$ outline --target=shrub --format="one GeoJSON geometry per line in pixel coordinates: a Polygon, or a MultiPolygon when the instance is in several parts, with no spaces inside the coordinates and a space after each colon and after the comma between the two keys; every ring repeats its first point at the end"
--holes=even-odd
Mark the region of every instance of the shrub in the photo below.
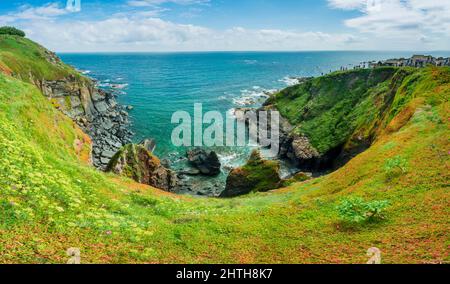
{"type": "Polygon", "coordinates": [[[337,209],[341,220],[347,223],[354,224],[358,224],[366,222],[375,220],[384,219],[383,212],[388,207],[389,203],[388,201],[377,201],[367,202],[360,198],[349,198],[344,200],[338,205],[337,209]]]}
{"type": "Polygon", "coordinates": [[[2,27],[0,27],[0,34],[13,35],[19,36],[21,37],[25,37],[25,32],[14,27],[4,26],[2,27]]]}
{"type": "Polygon", "coordinates": [[[407,171],[407,160],[399,156],[394,157],[394,158],[387,160],[384,166],[384,170],[385,170],[388,180],[390,180],[398,176],[405,174],[407,171]]]}

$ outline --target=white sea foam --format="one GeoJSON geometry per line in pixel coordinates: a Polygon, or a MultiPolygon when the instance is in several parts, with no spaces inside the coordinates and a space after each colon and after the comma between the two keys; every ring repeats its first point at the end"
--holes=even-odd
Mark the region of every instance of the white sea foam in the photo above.
{"type": "Polygon", "coordinates": [[[248,65],[253,65],[258,63],[258,61],[256,60],[244,60],[244,63],[248,65]]]}
{"type": "Polygon", "coordinates": [[[112,87],[110,88],[117,89],[124,89],[128,87],[130,85],[126,83],[123,84],[113,84],[109,85],[112,87]]]}
{"type": "Polygon", "coordinates": [[[108,88],[112,85],[110,83],[104,82],[98,82],[97,85],[99,87],[104,88],[108,88]]]}
{"type": "Polygon", "coordinates": [[[264,102],[275,90],[269,90],[262,88],[258,86],[253,86],[252,89],[248,90],[248,89],[241,90],[241,95],[242,96],[233,98],[233,102],[236,106],[241,107],[252,106],[260,104],[264,102]]]}
{"type": "Polygon", "coordinates": [[[288,86],[291,86],[296,85],[300,83],[299,79],[294,77],[287,76],[285,77],[284,78],[279,80],[279,82],[283,82],[284,83],[288,86]]]}
{"type": "Polygon", "coordinates": [[[244,161],[244,158],[243,153],[233,152],[235,153],[231,153],[223,154],[224,153],[218,154],[219,159],[225,170],[231,170],[234,168],[241,166],[244,161]]]}

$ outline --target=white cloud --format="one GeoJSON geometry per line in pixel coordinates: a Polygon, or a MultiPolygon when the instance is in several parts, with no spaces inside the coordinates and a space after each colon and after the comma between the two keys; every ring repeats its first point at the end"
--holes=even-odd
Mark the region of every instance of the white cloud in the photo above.
{"type": "Polygon", "coordinates": [[[1,16],[0,17],[0,24],[6,24],[14,22],[21,20],[41,20],[48,19],[59,16],[69,13],[69,11],[65,9],[60,7],[58,3],[50,3],[43,6],[38,7],[34,7],[26,5],[20,7],[18,11],[1,16]]]}
{"type": "Polygon", "coordinates": [[[358,10],[362,12],[362,15],[345,21],[346,26],[353,28],[363,33],[371,34],[379,38],[384,38],[417,41],[432,43],[446,39],[450,42],[450,0],[367,0],[363,1],[351,0],[329,0],[330,7],[348,10],[358,10]],[[421,38],[427,38],[427,41],[420,41],[421,38]]]}
{"type": "Polygon", "coordinates": [[[236,28],[220,31],[200,26],[179,24],[157,18],[137,17],[124,17],[112,17],[108,19],[99,21],[91,21],[61,22],[57,24],[51,21],[35,21],[28,23],[26,31],[29,37],[57,51],[184,51],[235,50],[304,50],[336,48],[340,49],[348,47],[349,43],[355,42],[354,36],[346,34],[330,34],[319,32],[304,32],[273,29],[254,29],[236,28]]]}
{"type": "Polygon", "coordinates": [[[340,9],[349,10],[360,9],[367,5],[368,0],[328,0],[330,7],[340,9]]]}
{"type": "Polygon", "coordinates": [[[129,6],[138,7],[144,7],[157,6],[166,3],[171,3],[183,5],[204,4],[208,3],[211,1],[209,0],[131,0],[127,2],[129,6]]]}
{"type": "MultiPolygon", "coordinates": [[[[345,25],[353,29],[353,32],[340,32],[307,31],[291,29],[249,29],[242,27],[236,27],[223,30],[212,29],[204,26],[184,24],[163,20],[159,16],[167,9],[157,5],[169,2],[181,4],[208,3],[208,0],[139,0],[153,7],[133,9],[133,13],[126,10],[102,19],[88,20],[78,20],[69,16],[59,17],[70,12],[53,3],[38,7],[24,6],[15,12],[0,16],[0,24],[12,24],[24,29],[29,37],[56,51],[188,51],[227,50],[335,50],[376,49],[425,50],[450,49],[450,0],[441,1],[431,0],[369,0],[371,5],[362,5],[367,1],[346,0],[328,0],[330,6],[338,9],[357,10],[362,15],[345,20],[345,25]]],[[[185,19],[193,15],[186,14],[185,19]]]]}

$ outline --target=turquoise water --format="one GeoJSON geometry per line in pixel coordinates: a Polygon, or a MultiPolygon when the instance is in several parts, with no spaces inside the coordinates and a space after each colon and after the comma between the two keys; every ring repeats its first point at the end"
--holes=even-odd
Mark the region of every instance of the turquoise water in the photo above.
{"type": "MultiPolygon", "coordinates": [[[[364,61],[411,56],[414,52],[295,52],[289,53],[267,52],[232,52],[216,53],[159,53],[107,54],[61,54],[62,59],[99,81],[101,86],[107,88],[113,87],[119,92],[118,99],[120,103],[133,106],[134,110],[130,112],[133,124],[132,129],[136,134],[134,139],[138,142],[144,138],[154,138],[157,142],[156,154],[160,157],[173,159],[184,155],[185,149],[175,148],[171,142],[171,132],[176,125],[171,125],[171,116],[176,111],[182,110],[192,113],[194,103],[203,103],[204,111],[216,110],[225,113],[232,108],[260,104],[264,99],[264,91],[283,88],[291,83],[288,77],[316,76],[338,69],[342,66],[356,65],[364,61]]],[[[246,158],[247,149],[220,149],[223,162],[234,166],[246,158]]],[[[434,53],[435,57],[448,54],[434,53]]]]}

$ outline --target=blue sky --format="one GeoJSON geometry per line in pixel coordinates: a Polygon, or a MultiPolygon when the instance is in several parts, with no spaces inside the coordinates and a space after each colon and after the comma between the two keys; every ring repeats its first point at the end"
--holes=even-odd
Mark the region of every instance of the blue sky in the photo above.
{"type": "Polygon", "coordinates": [[[67,0],[29,0],[9,1],[1,0],[0,13],[0,25],[13,25],[24,29],[29,37],[57,51],[176,51],[231,50],[421,50],[450,50],[450,0],[238,0],[112,0],[108,1],[94,0],[80,0],[82,10],[67,9],[67,0]]]}

